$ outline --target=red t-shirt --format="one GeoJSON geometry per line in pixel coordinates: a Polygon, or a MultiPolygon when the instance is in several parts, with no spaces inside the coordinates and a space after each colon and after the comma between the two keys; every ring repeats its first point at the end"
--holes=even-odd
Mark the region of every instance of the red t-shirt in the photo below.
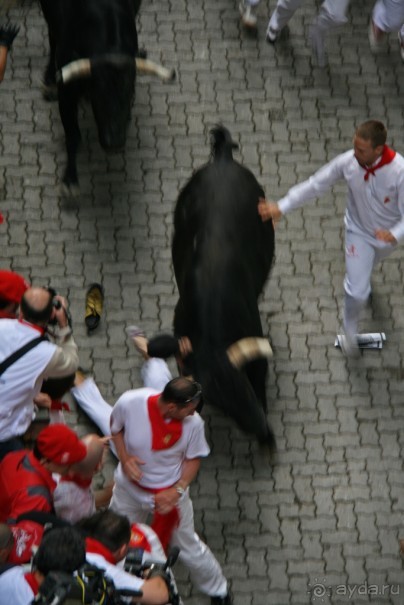
{"type": "Polygon", "coordinates": [[[53,508],[53,492],[56,486],[49,471],[43,467],[29,450],[22,450],[7,454],[0,464],[0,523],[15,520],[19,515],[31,511],[51,512],[53,508]]]}

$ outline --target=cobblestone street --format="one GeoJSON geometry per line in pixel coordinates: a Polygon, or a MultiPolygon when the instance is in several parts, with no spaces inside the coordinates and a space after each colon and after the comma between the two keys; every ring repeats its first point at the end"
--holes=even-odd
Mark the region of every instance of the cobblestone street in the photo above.
{"type": "MultiPolygon", "coordinates": [[[[290,34],[272,46],[265,42],[267,20],[276,3],[263,0],[258,9],[258,36],[249,35],[241,28],[237,0],[144,0],[139,19],[139,41],[151,58],[177,70],[177,81],[165,84],[150,76],[139,76],[125,153],[108,156],[100,147],[90,105],[80,108],[81,147],[78,158],[80,194],[76,200],[61,197],[60,185],[65,165],[64,137],[57,104],[42,100],[41,80],[47,59],[47,29],[37,2],[28,0],[9,9],[9,18],[21,25],[0,90],[0,210],[6,219],[0,227],[0,266],[18,271],[35,285],[49,284],[69,299],[82,367],[91,372],[106,399],[112,404],[125,390],[141,385],[139,357],[123,331],[128,324],[140,325],[148,335],[170,331],[177,295],[170,253],[173,211],[178,193],[193,171],[209,159],[209,128],[222,121],[241,147],[235,157],[251,169],[273,201],[337,154],[351,147],[355,126],[369,118],[381,119],[388,128],[388,144],[404,156],[403,115],[404,70],[395,33],[391,34],[383,53],[371,55],[366,31],[374,0],[353,0],[347,24],[328,38],[329,67],[320,69],[314,65],[306,35],[320,3],[307,1],[290,22],[290,34]],[[94,281],[105,287],[105,308],[99,329],[88,337],[84,323],[85,290],[94,281]]],[[[192,488],[197,530],[217,556],[231,583],[235,605],[261,605],[373,603],[403,605],[404,580],[397,538],[404,537],[404,481],[403,470],[404,430],[403,360],[404,346],[404,246],[373,272],[373,299],[363,319],[363,332],[384,331],[388,338],[382,351],[365,351],[358,360],[346,360],[333,343],[342,318],[344,261],[342,229],[347,186],[342,182],[318,201],[285,217],[276,229],[276,259],[260,303],[263,328],[274,349],[268,377],[269,419],[275,431],[279,449],[275,465],[270,465],[264,452],[216,410],[208,407],[203,411],[211,453],[192,488]]],[[[185,605],[208,605],[209,599],[193,590],[184,568],[175,569],[185,605]]],[[[75,408],[67,421],[82,434],[90,429],[89,421],[75,408]]],[[[111,481],[115,462],[111,456],[98,483],[111,481]]]]}

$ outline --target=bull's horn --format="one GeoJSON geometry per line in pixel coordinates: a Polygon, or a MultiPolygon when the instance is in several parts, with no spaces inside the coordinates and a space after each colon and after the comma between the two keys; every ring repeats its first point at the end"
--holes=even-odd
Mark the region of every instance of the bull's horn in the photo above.
{"type": "Polygon", "coordinates": [[[236,369],[240,369],[246,363],[260,357],[273,357],[273,352],[268,340],[264,338],[248,337],[249,338],[244,338],[234,343],[228,348],[226,352],[230,362],[236,369]]]}
{"type": "Polygon", "coordinates": [[[61,68],[57,75],[57,80],[65,84],[75,79],[86,77],[89,77],[91,74],[91,64],[90,59],[79,59],[68,64],[61,68]]]}
{"type": "Polygon", "coordinates": [[[136,67],[138,71],[145,74],[149,74],[156,75],[164,81],[171,81],[176,78],[176,74],[175,69],[168,69],[150,60],[137,57],[135,61],[136,61],[136,67]]]}

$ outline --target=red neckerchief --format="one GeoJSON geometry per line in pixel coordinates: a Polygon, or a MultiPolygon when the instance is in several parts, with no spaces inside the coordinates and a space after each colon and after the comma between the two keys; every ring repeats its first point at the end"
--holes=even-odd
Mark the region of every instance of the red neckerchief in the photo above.
{"type": "Polygon", "coordinates": [[[98,554],[102,556],[105,560],[114,565],[116,564],[116,562],[111,551],[99,541],[90,537],[85,538],[86,548],[86,552],[94,554],[98,554]]]}
{"type": "Polygon", "coordinates": [[[16,314],[9,311],[0,310],[0,319],[16,319],[16,314]]]}
{"type": "Polygon", "coordinates": [[[18,318],[18,322],[29,327],[38,331],[43,335],[45,334],[45,328],[42,327],[31,323],[26,321],[25,320],[20,318],[19,320],[18,318]]]}
{"type": "Polygon", "coordinates": [[[131,534],[129,546],[131,548],[140,548],[147,552],[151,552],[152,550],[151,546],[146,536],[139,526],[135,522],[131,526],[131,534]]]}
{"type": "Polygon", "coordinates": [[[39,584],[34,574],[29,572],[29,573],[24,574],[25,581],[27,582],[34,594],[35,595],[37,595],[39,591],[39,584]]]}
{"type": "Polygon", "coordinates": [[[397,153],[386,145],[385,144],[380,160],[376,165],[372,167],[368,167],[361,164],[360,165],[365,171],[364,179],[366,182],[369,178],[369,174],[375,176],[375,171],[388,164],[392,162],[396,154],[397,153]]]}
{"type": "Polygon", "coordinates": [[[73,474],[74,475],[66,475],[61,477],[60,481],[63,482],[70,482],[74,483],[78,486],[85,489],[90,487],[93,479],[83,478],[77,475],[73,474]]]}
{"type": "Polygon", "coordinates": [[[182,422],[178,420],[171,420],[167,423],[162,416],[158,407],[158,400],[161,395],[149,396],[147,403],[148,407],[149,420],[151,425],[152,435],[152,450],[161,450],[170,448],[179,440],[182,434],[182,422]]]}

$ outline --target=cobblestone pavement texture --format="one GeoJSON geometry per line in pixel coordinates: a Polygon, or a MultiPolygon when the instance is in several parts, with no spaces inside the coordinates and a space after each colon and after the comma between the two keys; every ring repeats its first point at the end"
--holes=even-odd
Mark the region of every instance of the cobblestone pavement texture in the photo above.
{"type": "MultiPolygon", "coordinates": [[[[329,68],[319,70],[313,63],[306,35],[317,5],[309,0],[290,22],[290,35],[273,47],[264,42],[267,17],[275,2],[262,2],[258,10],[258,37],[241,31],[236,0],[145,0],[139,21],[140,44],[148,47],[149,56],[177,69],[177,82],[168,85],[149,77],[139,77],[125,153],[108,156],[100,149],[90,109],[84,105],[80,117],[83,142],[79,156],[80,197],[74,201],[62,198],[58,191],[65,161],[64,140],[57,105],[42,100],[40,83],[47,56],[46,27],[36,2],[12,6],[8,16],[22,24],[0,92],[1,123],[0,198],[6,221],[0,227],[1,265],[21,272],[35,284],[50,284],[70,300],[82,366],[92,372],[106,399],[112,403],[123,391],[140,385],[140,360],[125,336],[125,325],[137,323],[150,335],[171,329],[176,290],[170,257],[173,209],[177,193],[195,169],[209,159],[209,128],[222,120],[240,144],[239,158],[257,175],[269,198],[275,199],[338,153],[351,147],[354,125],[372,116],[387,123],[390,144],[403,154],[403,100],[404,72],[395,35],[391,34],[384,52],[375,57],[368,51],[367,26],[373,0],[352,1],[348,24],[328,39],[329,68]],[[98,332],[88,337],[83,322],[85,289],[94,280],[105,286],[106,305],[98,332]]],[[[404,510],[403,452],[404,442],[403,363],[404,310],[403,293],[404,248],[399,249],[373,273],[373,306],[366,311],[364,331],[386,331],[388,340],[382,352],[367,351],[357,361],[347,361],[332,345],[341,320],[345,187],[343,182],[317,202],[288,216],[276,229],[277,258],[260,304],[264,329],[275,349],[268,380],[269,416],[280,446],[276,463],[272,467],[257,446],[217,412],[207,408],[203,414],[212,451],[192,489],[197,529],[216,554],[231,582],[236,605],[271,605],[319,603],[402,603],[404,591],[402,563],[398,550],[404,510]]],[[[208,599],[192,590],[185,569],[176,569],[183,595],[188,605],[207,605],[208,599]]],[[[82,434],[90,429],[88,420],[77,410],[68,419],[82,434]]],[[[114,463],[111,457],[97,483],[111,481],[114,463]]]]}

